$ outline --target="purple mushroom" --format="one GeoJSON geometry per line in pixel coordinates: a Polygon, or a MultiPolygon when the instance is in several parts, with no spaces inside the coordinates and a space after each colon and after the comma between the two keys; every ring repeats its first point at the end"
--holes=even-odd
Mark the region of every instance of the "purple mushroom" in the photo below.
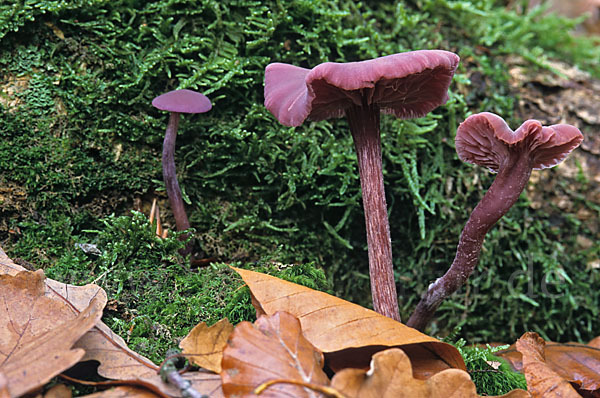
{"type": "Polygon", "coordinates": [[[398,301],[392,263],[391,242],[383,180],[380,135],[380,113],[390,113],[402,119],[421,117],[448,100],[447,90],[460,59],[455,53],[438,50],[422,50],[391,55],[365,61],[345,63],[322,63],[311,70],[282,63],[274,63],[267,66],[265,73],[265,106],[285,126],[300,126],[307,118],[316,121],[345,116],[348,121],[357,153],[367,233],[370,280],[374,310],[399,321],[398,301]]]}
{"type": "MultiPolygon", "coordinates": [[[[162,160],[163,174],[163,178],[178,232],[191,228],[185,209],[180,188],[177,179],[175,162],[174,157],[178,125],[181,113],[195,114],[209,111],[212,107],[210,100],[202,94],[191,90],[182,89],[168,92],[157,97],[152,101],[152,105],[161,110],[169,111],[170,115],[163,145],[162,160]]],[[[192,242],[189,242],[184,249],[179,252],[183,255],[190,254],[192,249],[192,242]]],[[[181,239],[186,239],[188,236],[182,236],[181,239]]]]}
{"type": "Polygon", "coordinates": [[[485,235],[489,230],[510,208],[516,201],[526,186],[533,169],[538,170],[555,166],[566,158],[568,154],[582,142],[584,136],[575,126],[562,124],[543,127],[539,121],[529,120],[523,123],[516,131],[512,131],[502,118],[492,113],[485,112],[470,116],[458,127],[456,138],[456,150],[460,159],[467,162],[483,166],[498,174],[487,192],[471,214],[460,236],[455,258],[449,270],[440,278],[431,284],[408,321],[407,325],[420,330],[424,329],[443,300],[463,285],[469,277],[478,261],[485,235]]]}

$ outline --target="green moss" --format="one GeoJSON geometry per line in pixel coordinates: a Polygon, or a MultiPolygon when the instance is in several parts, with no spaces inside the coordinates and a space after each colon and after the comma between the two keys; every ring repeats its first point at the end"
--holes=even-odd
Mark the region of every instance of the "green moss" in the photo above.
{"type": "MultiPolygon", "coordinates": [[[[96,245],[100,255],[88,254],[78,248],[73,248],[63,255],[47,272],[47,276],[68,282],[87,283],[96,283],[106,291],[110,300],[103,319],[113,330],[125,337],[134,349],[160,363],[167,348],[174,346],[198,323],[205,322],[210,325],[225,317],[235,324],[243,320],[255,320],[255,312],[251,304],[249,291],[239,276],[225,264],[212,264],[206,267],[190,270],[176,251],[184,246],[176,234],[163,240],[156,237],[148,220],[142,213],[135,212],[130,216],[112,216],[104,220],[101,229],[87,232],[80,239],[89,239],[88,243],[96,245]]],[[[319,290],[331,289],[322,270],[311,264],[284,265],[266,259],[256,264],[232,264],[272,275],[319,290]]]]}
{"type": "MultiPolygon", "coordinates": [[[[27,200],[20,210],[3,208],[0,241],[9,254],[41,265],[57,279],[79,283],[94,280],[109,270],[102,281],[112,296],[138,302],[141,288],[153,280],[167,280],[174,286],[188,286],[195,277],[183,274],[166,242],[135,248],[161,267],[142,265],[151,276],[130,277],[139,264],[130,263],[136,254],[114,243],[107,252],[119,254],[114,265],[108,258],[90,259],[74,248],[74,244],[99,239],[122,214],[128,215],[136,200],[148,204],[154,196],[165,198],[159,158],[167,115],[150,106],[153,97],[175,88],[193,88],[208,94],[215,107],[207,114],[182,118],[176,158],[179,177],[196,237],[207,256],[241,264],[316,264],[324,269],[337,295],[369,307],[366,243],[355,154],[346,121],[339,119],[288,128],[279,124],[262,105],[264,69],[269,62],[288,62],[309,68],[323,61],[352,61],[413,49],[441,48],[458,52],[462,59],[448,103],[423,119],[401,121],[385,115],[382,120],[384,168],[402,316],[406,319],[427,285],[446,270],[452,259],[461,228],[492,177],[457,161],[452,142],[456,127],[470,112],[489,110],[510,118],[516,101],[509,89],[505,55],[518,54],[539,67],[547,67],[545,57],[571,61],[599,76],[600,48],[588,39],[570,37],[565,30],[575,23],[536,11],[525,16],[505,8],[501,1],[413,0],[392,2],[381,0],[359,3],[349,0],[277,0],[65,1],[19,1],[16,7],[0,7],[0,113],[0,182],[25,192],[27,200]],[[100,221],[115,213],[108,225],[100,221]],[[162,268],[166,274],[152,274],[162,268]]],[[[496,339],[510,341],[532,328],[553,340],[589,340],[598,328],[599,276],[585,269],[586,260],[597,255],[597,247],[580,252],[573,243],[577,234],[590,235],[585,226],[568,217],[549,219],[543,212],[531,213],[524,199],[489,234],[478,270],[467,286],[443,305],[431,331],[442,335],[458,324],[469,341],[496,339]],[[538,289],[544,271],[566,282],[556,286],[561,295],[527,296],[528,279],[538,289]],[[517,277],[508,285],[513,272],[530,268],[535,272],[517,277]]],[[[183,301],[168,312],[183,314],[168,321],[188,325],[224,305],[183,301]]],[[[134,307],[141,331],[146,319],[168,304],[164,296],[150,308],[134,307]]],[[[171,228],[173,218],[161,208],[165,224],[171,228]]],[[[131,324],[113,325],[126,335],[131,324]]],[[[244,306],[230,310],[244,319],[244,306]]],[[[224,279],[228,270],[210,269],[224,279]]]]}
{"type": "Polygon", "coordinates": [[[524,375],[513,371],[510,366],[504,359],[494,356],[494,353],[508,347],[504,346],[492,347],[488,345],[484,348],[475,346],[466,346],[464,340],[461,339],[454,344],[462,355],[465,362],[466,368],[477,388],[477,393],[481,395],[503,395],[515,389],[520,389],[527,390],[527,383],[524,375]]]}

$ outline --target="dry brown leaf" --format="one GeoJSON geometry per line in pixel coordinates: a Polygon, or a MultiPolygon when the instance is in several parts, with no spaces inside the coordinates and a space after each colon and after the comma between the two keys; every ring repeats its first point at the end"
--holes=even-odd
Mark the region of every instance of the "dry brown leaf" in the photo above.
{"type": "Polygon", "coordinates": [[[587,345],[591,347],[600,349],[600,336],[598,336],[590,341],[587,345]]]}
{"type": "Polygon", "coordinates": [[[329,366],[335,370],[351,367],[368,368],[371,357],[374,353],[390,347],[402,347],[407,353],[411,360],[415,377],[426,378],[444,369],[455,368],[466,370],[463,359],[456,348],[375,312],[336,297],[267,275],[237,268],[233,268],[243,279],[250,288],[258,313],[272,314],[278,311],[286,311],[297,317],[302,325],[302,331],[307,340],[325,354],[329,366]]]}
{"type": "Polygon", "coordinates": [[[72,396],[72,390],[64,384],[57,384],[51,388],[44,394],[44,398],[71,398],[72,396]]]}
{"type": "MultiPolygon", "coordinates": [[[[600,347],[596,347],[575,343],[560,343],[546,342],[544,352],[545,364],[551,369],[564,379],[577,385],[581,390],[596,391],[600,389],[600,347]]],[[[509,349],[500,351],[495,354],[502,357],[507,360],[514,369],[521,372],[523,371],[522,356],[513,344],[509,349]]]]}
{"type": "MultiPolygon", "coordinates": [[[[253,324],[249,322],[242,322],[235,328],[223,353],[222,370],[221,374],[223,391],[226,397],[252,397],[255,389],[267,381],[275,379],[285,379],[320,385],[329,385],[329,380],[323,371],[323,355],[303,336],[299,321],[293,316],[284,312],[278,312],[270,316],[262,316],[253,324]]],[[[275,384],[264,391],[260,396],[267,398],[294,397],[320,397],[320,394],[305,388],[288,384],[275,384]]]]}
{"type": "Polygon", "coordinates": [[[47,297],[43,271],[34,272],[24,271],[14,275],[0,275],[0,314],[0,370],[8,381],[8,392],[14,397],[22,395],[42,386],[55,376],[76,363],[84,356],[84,350],[72,349],[75,342],[99,321],[102,315],[102,310],[106,302],[106,294],[100,289],[86,309],[78,314],[72,314],[69,304],[47,297]]]}
{"type": "Polygon", "coordinates": [[[534,398],[551,398],[555,397],[574,398],[579,398],[580,396],[571,385],[570,383],[550,368],[546,363],[544,352],[545,342],[537,333],[531,332],[526,332],[516,343],[516,348],[522,354],[523,360],[523,370],[527,381],[528,389],[534,398]]]}
{"type": "MultiPolygon", "coordinates": [[[[333,378],[331,386],[350,398],[479,398],[475,386],[467,372],[457,369],[448,369],[435,374],[427,380],[421,380],[413,377],[409,358],[401,349],[393,348],[373,354],[371,366],[368,372],[358,369],[345,369],[337,373],[333,378]]],[[[521,390],[515,390],[502,397],[521,398],[529,397],[528,392],[521,390]]]]}
{"type": "MultiPolygon", "coordinates": [[[[60,300],[66,303],[75,310],[71,313],[77,314],[87,308],[92,298],[99,294],[105,294],[98,285],[92,284],[81,286],[76,286],[63,283],[47,278],[45,280],[46,290],[45,294],[48,298],[60,300]],[[99,293],[101,290],[103,293],[99,293]]],[[[15,264],[12,260],[8,258],[5,252],[0,247],[0,275],[8,274],[9,275],[14,275],[27,269],[19,265],[15,264]]]]}
{"type": "Polygon", "coordinates": [[[203,322],[195,326],[185,338],[179,344],[183,354],[188,354],[187,358],[194,364],[203,368],[217,373],[221,373],[221,363],[223,350],[227,343],[228,339],[235,327],[225,318],[209,327],[203,322]]]}
{"type": "Polygon", "coordinates": [[[129,386],[118,386],[103,391],[88,395],[84,396],[84,398],[156,398],[161,396],[157,395],[146,389],[137,387],[129,386]]]}

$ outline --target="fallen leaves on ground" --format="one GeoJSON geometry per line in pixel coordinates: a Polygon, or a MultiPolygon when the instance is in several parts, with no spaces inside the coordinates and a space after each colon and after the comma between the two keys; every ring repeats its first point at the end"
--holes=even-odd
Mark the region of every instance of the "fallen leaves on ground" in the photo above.
{"type": "Polygon", "coordinates": [[[544,352],[545,342],[537,333],[529,332],[523,335],[516,343],[517,350],[522,354],[523,362],[523,369],[527,381],[528,389],[534,398],[550,398],[554,397],[571,398],[576,398],[580,397],[570,383],[550,368],[546,362],[544,352]]]}
{"type": "MultiPolygon", "coordinates": [[[[279,379],[297,381],[309,384],[328,385],[329,381],[323,370],[324,359],[322,354],[303,336],[300,324],[297,318],[285,312],[279,312],[271,316],[262,316],[253,324],[249,322],[243,322],[237,325],[231,336],[223,353],[222,372],[223,391],[226,396],[250,396],[257,387],[266,382],[279,379]]],[[[297,397],[321,397],[319,393],[296,385],[279,383],[269,387],[260,396],[275,398],[284,396],[297,397]]]]}
{"type": "MultiPolygon", "coordinates": [[[[421,397],[426,398],[479,397],[457,350],[453,347],[386,317],[338,298],[256,272],[237,269],[250,288],[259,318],[255,323],[243,322],[234,328],[226,319],[208,328],[203,322],[196,326],[182,342],[181,347],[193,362],[205,369],[180,374],[166,367],[169,383],[164,383],[158,373],[159,367],[141,355],[129,349],[124,340],[100,321],[106,301],[106,293],[97,285],[75,286],[45,278],[42,271],[27,271],[13,262],[0,250],[0,398],[13,398],[38,390],[56,375],[80,361],[94,360],[99,362],[98,374],[112,380],[103,384],[121,386],[92,395],[97,398],[200,397],[252,397],[258,395],[274,398],[283,396],[352,398],[421,397]],[[335,375],[331,381],[325,373],[324,366],[335,375]]],[[[516,343],[517,351],[506,350],[500,353],[515,367],[523,367],[532,397],[600,397],[600,351],[598,338],[591,341],[589,345],[545,343],[536,333],[527,333],[516,343]]],[[[69,398],[70,391],[58,385],[43,396],[53,398],[69,398]]],[[[501,397],[519,398],[530,397],[529,392],[515,390],[501,397]]]]}
{"type": "MultiPolygon", "coordinates": [[[[79,361],[95,360],[101,363],[97,370],[100,375],[109,379],[117,380],[125,384],[145,387],[164,397],[178,397],[182,395],[178,389],[163,382],[158,374],[159,367],[147,358],[129,349],[123,339],[117,335],[103,322],[99,321],[91,324],[89,329],[81,338],[81,335],[71,343],[77,354],[77,360],[67,367],[57,367],[54,376],[79,361]]],[[[75,318],[84,311],[94,297],[102,296],[106,302],[105,293],[98,285],[77,286],[66,284],[46,278],[36,285],[43,295],[47,308],[60,308],[51,314],[53,324],[56,320],[75,318]]],[[[201,372],[189,372],[184,375],[185,379],[189,380],[196,389],[200,391],[205,390],[216,398],[222,396],[220,389],[220,377],[215,374],[208,375],[201,372]]],[[[0,277],[10,277],[26,270],[7,257],[4,251],[0,247],[0,277]]],[[[0,353],[11,352],[4,349],[2,345],[8,339],[2,334],[7,332],[7,328],[0,326],[0,353]]],[[[11,386],[13,381],[3,366],[2,354],[0,354],[0,371],[10,380],[11,386]]],[[[22,369],[32,370],[31,365],[24,362],[22,369]]],[[[103,303],[97,319],[101,318],[103,303]]],[[[16,396],[10,387],[11,397],[16,396]]],[[[4,289],[0,289],[0,294],[4,293],[4,289]]],[[[45,361],[39,361],[42,365],[45,361]]]]}
{"type": "Polygon", "coordinates": [[[229,337],[233,331],[234,327],[226,318],[209,327],[203,322],[194,327],[186,337],[180,342],[179,346],[188,359],[194,364],[203,368],[217,373],[221,373],[221,363],[223,351],[227,343],[229,337]]]}
{"type": "MultiPolygon", "coordinates": [[[[561,343],[545,342],[538,336],[539,341],[538,346],[544,343],[541,349],[543,360],[546,367],[554,372],[562,379],[575,384],[580,391],[596,392],[600,393],[600,348],[592,346],[596,344],[597,338],[591,341],[592,345],[587,345],[576,343],[561,343]]],[[[521,350],[513,345],[506,350],[497,352],[496,355],[500,356],[507,360],[514,369],[523,372],[523,358],[521,350]]],[[[533,341],[533,337],[529,336],[528,339],[533,341]]]]}
{"type": "MultiPolygon", "coordinates": [[[[426,380],[417,379],[413,377],[409,358],[401,349],[393,348],[375,354],[372,359],[371,366],[368,372],[360,369],[345,369],[337,373],[332,380],[332,387],[342,393],[349,398],[413,398],[417,397],[438,398],[479,398],[475,386],[467,372],[457,369],[447,369],[436,374],[426,380]]],[[[525,390],[515,390],[501,397],[520,398],[531,397],[525,390]]]]}
{"type": "Polygon", "coordinates": [[[0,342],[0,371],[7,381],[7,391],[11,397],[16,397],[32,391],[46,384],[50,379],[79,362],[86,352],[80,349],[71,349],[76,341],[96,324],[101,317],[103,308],[106,302],[106,296],[103,291],[99,290],[86,309],[78,314],[73,314],[67,303],[54,299],[46,294],[44,273],[40,270],[35,272],[23,271],[14,275],[0,275],[0,342]]]}
{"type": "Polygon", "coordinates": [[[233,268],[250,288],[257,313],[273,314],[279,311],[285,311],[297,317],[301,323],[303,332],[309,342],[326,354],[327,363],[334,371],[348,367],[368,368],[371,357],[375,352],[392,347],[400,347],[410,356],[415,377],[426,378],[444,369],[455,368],[466,370],[463,359],[456,348],[375,312],[331,295],[289,282],[267,275],[243,269],[233,268]]]}

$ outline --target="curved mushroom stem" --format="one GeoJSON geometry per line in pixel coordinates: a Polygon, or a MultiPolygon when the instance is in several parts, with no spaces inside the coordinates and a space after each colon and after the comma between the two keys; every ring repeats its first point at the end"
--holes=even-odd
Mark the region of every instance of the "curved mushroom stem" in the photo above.
{"type": "MultiPolygon", "coordinates": [[[[170,112],[169,120],[163,144],[162,160],[163,172],[163,178],[173,214],[175,219],[176,225],[178,231],[186,230],[190,228],[189,221],[185,209],[180,188],[177,179],[175,162],[174,157],[176,140],[180,114],[176,112],[170,112]]],[[[180,250],[180,254],[185,255],[190,254],[192,250],[192,242],[188,242],[184,248],[180,250]]],[[[183,235],[179,238],[183,240],[187,239],[187,235],[183,235]]]]}
{"type": "Polygon", "coordinates": [[[487,192],[473,211],[462,232],[459,241],[454,261],[448,271],[440,278],[430,285],[427,291],[423,296],[408,321],[406,325],[422,331],[425,329],[437,309],[444,299],[456,291],[467,281],[478,261],[485,235],[489,230],[515,203],[528,182],[532,169],[532,162],[528,154],[521,151],[510,151],[508,156],[504,160],[495,179],[487,192]]]}
{"type": "Polygon", "coordinates": [[[379,126],[380,118],[380,111],[377,106],[364,104],[362,107],[354,105],[345,112],[347,116],[357,153],[367,234],[370,279],[373,304],[375,311],[390,318],[400,321],[398,306],[398,300],[393,270],[390,233],[389,226],[383,180],[381,147],[379,126]]]}

